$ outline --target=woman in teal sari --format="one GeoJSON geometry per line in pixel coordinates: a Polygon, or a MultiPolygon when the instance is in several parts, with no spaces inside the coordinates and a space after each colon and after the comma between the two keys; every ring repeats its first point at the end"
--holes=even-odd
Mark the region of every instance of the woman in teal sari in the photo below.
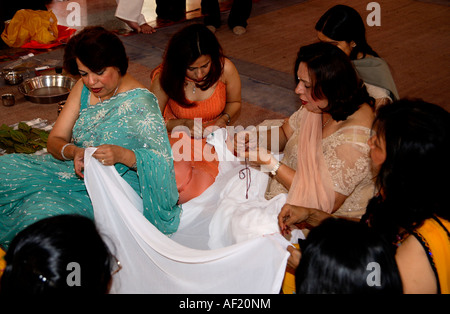
{"type": "Polygon", "coordinates": [[[7,248],[13,237],[20,231],[37,220],[61,214],[79,214],[94,219],[92,205],[83,180],[84,150],[89,147],[98,147],[93,156],[106,166],[114,165],[118,172],[135,190],[143,198],[144,208],[144,216],[162,232],[169,235],[177,230],[181,213],[174,174],[172,153],[164,123],[155,96],[126,72],[128,67],[128,61],[123,44],[117,36],[100,27],[87,28],[71,39],[65,50],[64,62],[65,69],[72,74],[80,74],[81,78],[71,91],[64,108],[57,120],[49,136],[47,148],[50,155],[41,156],[18,154],[6,155],[0,158],[0,246],[7,248]]]}

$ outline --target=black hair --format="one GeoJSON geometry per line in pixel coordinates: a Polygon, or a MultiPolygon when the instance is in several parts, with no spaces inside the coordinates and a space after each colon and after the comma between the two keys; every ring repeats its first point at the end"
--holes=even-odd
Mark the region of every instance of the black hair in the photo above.
{"type": "Polygon", "coordinates": [[[211,60],[211,64],[210,71],[201,84],[197,85],[201,90],[206,90],[215,84],[220,78],[223,72],[224,58],[222,48],[215,35],[203,24],[192,24],[183,28],[172,37],[169,42],[165,52],[162,64],[162,69],[160,77],[161,86],[168,96],[180,104],[186,106],[190,106],[185,96],[184,87],[187,68],[196,61],[200,56],[205,55],[210,56],[211,60]]]}
{"type": "Polygon", "coordinates": [[[448,162],[450,154],[450,113],[438,105],[432,104],[419,99],[402,99],[393,103],[380,107],[373,124],[373,131],[377,133],[377,136],[383,138],[386,146],[386,158],[382,165],[377,176],[377,185],[381,192],[382,197],[373,198],[369,203],[365,219],[369,219],[370,224],[386,233],[394,241],[400,227],[410,232],[418,227],[427,219],[436,215],[450,221],[450,212],[448,202],[450,167],[448,162]]]}
{"type": "Polygon", "coordinates": [[[98,232],[94,223],[91,219],[82,216],[72,215],[61,215],[43,219],[27,227],[15,236],[5,256],[6,266],[0,284],[0,294],[102,294],[107,293],[111,279],[111,271],[113,264],[113,258],[107,246],[98,232]],[[68,284],[68,276],[76,267],[70,268],[71,263],[75,263],[79,266],[80,284],[68,284]]]}
{"type": "Polygon", "coordinates": [[[87,67],[94,72],[99,72],[107,67],[115,67],[119,69],[121,77],[126,74],[128,67],[128,59],[124,45],[117,35],[99,26],[87,27],[70,39],[65,49],[64,56],[64,61],[63,65],[65,70],[72,75],[79,75],[78,67],[76,61],[76,57],[87,67]]]}
{"type": "Polygon", "coordinates": [[[378,57],[378,55],[370,46],[367,42],[365,32],[366,32],[364,23],[359,13],[354,9],[345,5],[336,5],[328,10],[318,21],[316,24],[315,29],[331,39],[337,41],[345,41],[348,43],[355,42],[356,46],[352,50],[349,58],[353,60],[357,59],[357,55],[361,52],[363,56],[370,55],[378,57]]]}
{"type": "Polygon", "coordinates": [[[369,96],[363,82],[359,78],[348,56],[340,48],[328,43],[320,42],[301,47],[297,55],[295,66],[295,78],[297,85],[299,81],[297,73],[300,63],[302,62],[306,63],[311,81],[312,95],[314,99],[328,99],[328,106],[322,110],[330,114],[334,120],[339,121],[344,120],[358,110],[362,104],[367,103],[373,108],[374,106],[374,99],[369,96]]]}
{"type": "Polygon", "coordinates": [[[373,230],[364,224],[343,219],[329,218],[311,231],[305,241],[300,262],[295,274],[296,294],[362,294],[371,293],[402,294],[402,285],[395,259],[395,252],[392,246],[373,230]]]}

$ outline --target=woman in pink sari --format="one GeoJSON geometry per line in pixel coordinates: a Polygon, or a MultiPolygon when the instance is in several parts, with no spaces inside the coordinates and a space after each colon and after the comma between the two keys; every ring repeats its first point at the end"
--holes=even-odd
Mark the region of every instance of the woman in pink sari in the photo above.
{"type": "MultiPolygon", "coordinates": [[[[302,105],[278,130],[279,137],[278,148],[273,147],[274,139],[267,141],[266,150],[260,138],[258,149],[246,153],[246,157],[271,174],[265,196],[270,199],[282,193],[288,193],[286,203],[293,205],[316,209],[341,216],[359,218],[364,214],[368,202],[374,194],[375,189],[371,167],[368,142],[372,123],[374,118],[374,99],[369,96],[366,89],[356,73],[348,57],[338,48],[328,43],[317,43],[300,48],[296,61],[295,72],[297,85],[295,92],[299,95],[302,105]],[[280,162],[269,150],[276,153],[277,149],[283,152],[283,157],[280,162]]],[[[286,274],[283,293],[292,293],[294,286],[293,275],[286,274]]],[[[292,256],[290,260],[297,260],[293,257],[301,253],[293,247],[289,247],[292,256]]],[[[308,230],[302,229],[304,236],[308,230]]]]}
{"type": "Polygon", "coordinates": [[[297,57],[295,71],[297,85],[295,92],[299,95],[302,105],[279,129],[278,149],[284,153],[283,159],[279,162],[268,150],[274,151],[278,150],[267,143],[267,151],[260,141],[258,149],[245,155],[254,163],[262,165],[272,174],[265,194],[268,200],[281,193],[288,193],[287,203],[302,206],[316,208],[329,213],[335,213],[343,216],[361,217],[369,200],[374,194],[374,184],[372,177],[368,141],[374,114],[373,108],[374,100],[370,98],[362,82],[358,77],[348,57],[339,49],[330,44],[318,43],[301,47],[297,57]]]}

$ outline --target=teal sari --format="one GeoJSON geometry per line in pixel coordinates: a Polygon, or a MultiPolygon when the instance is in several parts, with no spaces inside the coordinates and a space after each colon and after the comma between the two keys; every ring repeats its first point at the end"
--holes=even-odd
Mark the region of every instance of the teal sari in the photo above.
{"type": "MultiPolygon", "coordinates": [[[[181,206],[177,204],[178,196],[173,165],[173,157],[164,122],[155,96],[146,89],[140,88],[121,93],[94,106],[89,105],[90,92],[85,86],[82,90],[80,115],[73,129],[73,144],[84,148],[106,144],[122,146],[135,152],[137,163],[137,172],[122,164],[114,165],[118,172],[143,199],[145,217],[163,233],[169,235],[177,231],[181,213],[181,206]]],[[[60,161],[49,155],[40,156],[21,154],[11,154],[0,156],[0,245],[6,249],[15,235],[29,225],[43,218],[63,214],[78,214],[94,219],[93,208],[83,180],[75,174],[73,161],[60,161]]]]}

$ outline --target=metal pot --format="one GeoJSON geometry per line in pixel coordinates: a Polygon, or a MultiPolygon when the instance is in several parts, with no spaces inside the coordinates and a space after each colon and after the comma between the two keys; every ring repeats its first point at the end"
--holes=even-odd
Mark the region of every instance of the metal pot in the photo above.
{"type": "Polygon", "coordinates": [[[10,71],[4,75],[4,79],[7,84],[11,85],[15,85],[19,84],[23,82],[23,75],[19,73],[14,71],[10,71]]]}

